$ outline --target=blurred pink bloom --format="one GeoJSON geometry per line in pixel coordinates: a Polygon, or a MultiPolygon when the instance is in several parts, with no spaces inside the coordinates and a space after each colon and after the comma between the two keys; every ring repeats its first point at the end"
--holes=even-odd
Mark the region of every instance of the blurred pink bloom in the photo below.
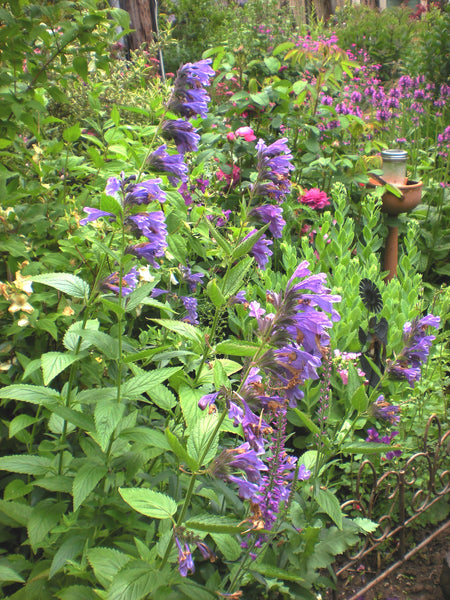
{"type": "Polygon", "coordinates": [[[322,209],[330,204],[329,199],[326,193],[322,191],[317,188],[313,188],[307,191],[306,191],[304,195],[299,197],[298,201],[316,210],[322,209]]]}
{"type": "Polygon", "coordinates": [[[248,142],[256,140],[256,136],[255,136],[253,131],[252,128],[248,127],[249,126],[245,126],[237,129],[235,133],[238,137],[243,137],[245,141],[249,141],[248,142]]]}

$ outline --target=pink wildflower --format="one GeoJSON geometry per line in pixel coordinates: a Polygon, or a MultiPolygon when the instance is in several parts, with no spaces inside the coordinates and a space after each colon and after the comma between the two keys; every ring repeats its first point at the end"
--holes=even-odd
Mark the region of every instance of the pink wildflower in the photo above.
{"type": "Polygon", "coordinates": [[[235,134],[240,137],[243,137],[245,141],[249,141],[248,142],[256,140],[253,129],[247,126],[243,127],[241,127],[236,130],[235,134]]]}
{"type": "Polygon", "coordinates": [[[326,193],[322,191],[317,188],[312,188],[304,193],[303,196],[298,197],[298,201],[316,210],[322,209],[330,204],[329,199],[326,193]]]}

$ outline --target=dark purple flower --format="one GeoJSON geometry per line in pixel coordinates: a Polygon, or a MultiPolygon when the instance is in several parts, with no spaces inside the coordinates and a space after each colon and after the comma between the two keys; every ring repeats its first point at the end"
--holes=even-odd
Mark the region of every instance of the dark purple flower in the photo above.
{"type": "Polygon", "coordinates": [[[190,573],[194,573],[195,567],[189,545],[186,541],[184,544],[184,549],[181,543],[177,536],[175,536],[175,541],[178,548],[178,555],[179,571],[182,576],[186,577],[190,571],[190,573]]]}
{"type": "Polygon", "coordinates": [[[272,197],[278,196],[276,200],[282,200],[285,194],[289,193],[291,187],[291,183],[289,177],[289,171],[294,170],[294,166],[291,162],[292,156],[287,145],[287,138],[282,138],[267,147],[261,138],[256,145],[257,153],[257,165],[258,177],[253,189],[256,195],[268,195],[272,197]],[[272,186],[264,182],[270,181],[272,186]]]}
{"type": "Polygon", "coordinates": [[[168,103],[169,110],[176,112],[183,116],[188,117],[199,115],[205,119],[208,109],[208,103],[210,99],[206,91],[202,86],[209,86],[211,77],[215,74],[214,70],[210,67],[211,63],[211,58],[193,63],[188,63],[182,66],[178,71],[175,80],[171,96],[168,103]]]}
{"type": "Polygon", "coordinates": [[[219,392],[213,392],[215,393],[207,394],[201,397],[198,403],[199,409],[204,410],[209,406],[215,403],[216,400],[219,395],[219,392]]]}
{"type": "Polygon", "coordinates": [[[392,405],[386,402],[383,395],[380,395],[377,399],[372,406],[373,413],[375,416],[387,421],[391,424],[395,424],[399,423],[400,419],[400,406],[392,405]]]}
{"type": "MultiPolygon", "coordinates": [[[[162,171],[170,173],[182,181],[186,181],[187,179],[188,168],[184,161],[184,158],[183,154],[169,154],[166,152],[167,148],[166,144],[162,144],[158,149],[151,153],[147,161],[149,165],[158,171],[162,171]]],[[[172,184],[177,180],[173,177],[168,177],[172,184]]]]}
{"type": "Polygon", "coordinates": [[[154,212],[139,213],[127,217],[126,222],[130,224],[133,230],[141,236],[146,236],[151,243],[156,235],[165,240],[167,235],[167,231],[164,214],[162,211],[156,211],[154,212]]]}
{"type": "Polygon", "coordinates": [[[190,267],[186,266],[179,266],[182,276],[183,281],[187,282],[191,292],[194,292],[198,284],[203,283],[203,278],[205,277],[204,273],[192,273],[190,267]]]}
{"type": "MultiPolygon", "coordinates": [[[[123,297],[128,295],[136,288],[138,281],[137,275],[137,271],[134,266],[127,274],[122,277],[122,281],[121,294],[123,297]]],[[[101,282],[100,287],[105,290],[109,290],[117,294],[121,293],[120,292],[120,279],[117,271],[107,277],[101,282]]]]}
{"type": "Polygon", "coordinates": [[[141,259],[145,260],[155,268],[160,268],[160,264],[156,262],[156,258],[165,256],[164,250],[167,246],[166,239],[160,236],[155,236],[152,241],[140,243],[133,246],[129,246],[126,250],[126,253],[131,254],[141,259]]]}
{"type": "Polygon", "coordinates": [[[88,216],[80,220],[80,225],[83,226],[90,222],[95,221],[101,217],[107,217],[105,216],[112,217],[111,221],[116,219],[116,216],[112,213],[93,208],[89,207],[84,207],[83,210],[88,216]]]}
{"type": "Polygon", "coordinates": [[[403,330],[403,338],[405,346],[399,356],[393,361],[388,361],[387,371],[398,377],[405,378],[412,387],[420,378],[422,365],[427,361],[430,349],[435,336],[426,334],[428,327],[439,328],[440,322],[440,318],[430,314],[420,319],[416,319],[412,322],[405,323],[403,330]]]}
{"type": "Polygon", "coordinates": [[[181,296],[180,298],[187,312],[187,314],[182,320],[193,325],[199,325],[197,310],[197,299],[192,297],[185,297],[181,296]]]}
{"type": "Polygon", "coordinates": [[[198,540],[195,540],[195,543],[200,552],[205,560],[209,560],[211,562],[215,562],[215,561],[217,557],[215,554],[207,544],[202,541],[198,540]]]}
{"type": "MultiPolygon", "coordinates": [[[[263,234],[254,245],[252,249],[248,252],[255,258],[255,260],[258,266],[261,270],[265,270],[265,268],[269,258],[273,253],[268,247],[268,246],[272,245],[272,241],[266,238],[265,234],[263,234]]],[[[244,237],[244,240],[248,238],[252,235],[258,231],[254,228],[249,234],[244,237]]]]}
{"type": "Polygon", "coordinates": [[[258,207],[251,210],[250,215],[256,215],[262,222],[266,223],[270,223],[269,230],[275,238],[281,238],[283,229],[286,223],[282,216],[282,207],[273,205],[265,205],[258,207]]]}
{"type": "Polygon", "coordinates": [[[158,178],[156,179],[152,179],[141,182],[130,187],[127,191],[124,202],[125,205],[133,204],[138,205],[146,205],[153,201],[165,202],[166,194],[159,186],[162,182],[162,180],[158,178]]]}
{"type": "Polygon", "coordinates": [[[175,143],[179,152],[183,154],[187,152],[194,152],[198,150],[198,145],[200,137],[196,132],[196,130],[189,121],[182,119],[175,120],[165,120],[162,126],[162,134],[174,140],[175,143]]]}

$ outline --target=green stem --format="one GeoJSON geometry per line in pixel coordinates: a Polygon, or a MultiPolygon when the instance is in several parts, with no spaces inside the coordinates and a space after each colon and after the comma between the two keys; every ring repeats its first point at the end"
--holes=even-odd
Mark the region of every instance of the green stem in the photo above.
{"type": "MultiPolygon", "coordinates": [[[[192,473],[185,499],[180,513],[176,523],[175,527],[179,527],[183,522],[185,518],[187,510],[190,504],[194,489],[197,477],[199,473],[197,472],[192,473]]],[[[214,428],[214,429],[207,442],[204,449],[199,458],[198,464],[201,466],[216,436],[219,432],[221,426],[227,414],[227,411],[223,411],[220,416],[214,428]]],[[[162,560],[160,569],[162,570],[167,562],[174,542],[174,537],[172,536],[169,542],[162,560]]]]}

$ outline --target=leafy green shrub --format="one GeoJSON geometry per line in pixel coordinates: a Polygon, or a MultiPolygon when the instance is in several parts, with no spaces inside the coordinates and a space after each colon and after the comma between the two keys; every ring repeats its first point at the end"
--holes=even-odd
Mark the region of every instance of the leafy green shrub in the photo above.
{"type": "Polygon", "coordinates": [[[397,7],[384,10],[380,12],[361,4],[353,6],[349,5],[342,9],[337,11],[335,25],[333,22],[333,28],[338,36],[339,44],[343,49],[362,49],[367,52],[372,63],[377,64],[381,66],[379,73],[384,80],[393,80],[402,72],[405,62],[409,57],[413,48],[416,53],[418,37],[423,28],[422,22],[411,19],[412,11],[405,7],[397,7]]]}

